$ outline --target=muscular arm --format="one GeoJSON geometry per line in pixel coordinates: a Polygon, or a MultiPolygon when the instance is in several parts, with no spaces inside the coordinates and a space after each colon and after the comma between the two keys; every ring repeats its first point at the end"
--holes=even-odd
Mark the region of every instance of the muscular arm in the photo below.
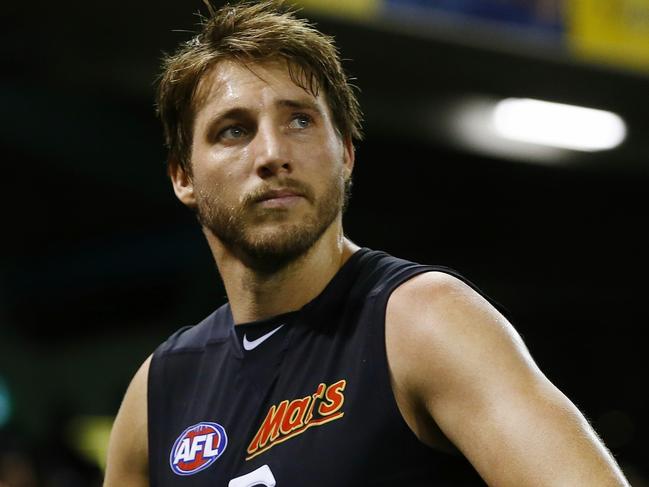
{"type": "Polygon", "coordinates": [[[465,455],[490,486],[562,486],[579,487],[628,486],[617,464],[577,408],[539,370],[513,327],[491,305],[468,286],[452,276],[433,272],[418,276],[398,288],[389,300],[386,319],[386,342],[395,395],[405,419],[422,439],[430,432],[416,430],[432,419],[445,435],[465,455]]]}
{"type": "Polygon", "coordinates": [[[104,487],[149,487],[148,470],[147,404],[147,380],[150,361],[150,356],[136,373],[127,391],[114,423],[110,438],[104,487]]]}

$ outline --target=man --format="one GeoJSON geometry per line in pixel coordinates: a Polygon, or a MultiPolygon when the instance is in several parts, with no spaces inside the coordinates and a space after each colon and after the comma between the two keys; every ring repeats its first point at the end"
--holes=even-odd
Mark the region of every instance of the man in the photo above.
{"type": "Polygon", "coordinates": [[[627,486],[616,463],[576,407],[541,374],[513,327],[472,286],[448,269],[417,265],[355,245],[342,234],[342,214],[355,160],[352,140],[360,138],[360,109],[343,72],[332,40],[272,2],[227,6],[211,13],[199,35],[167,59],[159,90],[159,110],[170,151],[169,172],[177,198],[196,213],[223,279],[229,301],[198,325],[175,333],[140,368],[128,389],[113,428],[105,486],[369,486],[465,485],[451,481],[457,457],[467,460],[489,486],[627,486]]]}

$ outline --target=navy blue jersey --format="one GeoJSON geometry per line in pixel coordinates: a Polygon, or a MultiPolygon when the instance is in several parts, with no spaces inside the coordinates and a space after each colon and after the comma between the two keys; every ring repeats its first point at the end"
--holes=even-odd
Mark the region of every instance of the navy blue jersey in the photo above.
{"type": "Polygon", "coordinates": [[[150,477],[152,486],[250,487],[255,486],[308,487],[484,485],[465,458],[433,450],[420,442],[408,427],[398,409],[390,383],[385,344],[385,315],[388,298],[396,287],[419,273],[435,270],[454,273],[445,268],[419,265],[363,248],[351,256],[318,297],[299,310],[267,319],[235,326],[228,303],[195,326],[179,330],[155,351],[150,366],[148,388],[148,421],[150,477]]]}

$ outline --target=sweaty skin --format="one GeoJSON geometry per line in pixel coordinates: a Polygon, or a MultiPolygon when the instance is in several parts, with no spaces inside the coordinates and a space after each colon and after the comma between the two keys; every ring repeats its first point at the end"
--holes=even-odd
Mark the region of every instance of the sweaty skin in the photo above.
{"type": "Polygon", "coordinates": [[[395,290],[388,303],[386,321],[386,342],[393,389],[404,418],[416,435],[425,443],[445,447],[444,439],[440,439],[440,431],[465,455],[488,484],[494,486],[628,486],[621,470],[577,408],[544,375],[535,364],[520,337],[508,321],[481,296],[466,284],[447,274],[432,272],[415,277],[395,290]]]}
{"type": "MultiPolygon", "coordinates": [[[[191,175],[172,165],[171,177],[176,195],[186,205],[201,212],[202,226],[227,291],[235,323],[257,320],[299,309],[317,296],[358,247],[343,236],[339,194],[341,183],[350,177],[354,163],[353,145],[336,131],[324,95],[312,96],[292,82],[285,66],[276,62],[243,66],[225,60],[202,81],[199,92],[202,104],[194,122],[191,175]],[[241,249],[247,248],[288,249],[294,236],[317,238],[304,253],[284,267],[270,270],[241,249]],[[220,217],[225,211],[237,216],[237,227],[226,232],[220,217]],[[330,216],[325,204],[335,204],[333,217],[324,229],[318,226],[330,216]],[[270,197],[258,201],[252,196],[261,194],[270,197]]],[[[459,448],[490,486],[522,486],[608,487],[628,485],[616,463],[576,407],[540,372],[514,328],[486,301],[463,282],[443,273],[431,272],[417,276],[396,289],[388,303],[386,315],[386,348],[395,399],[405,420],[420,440],[436,448],[459,448]]],[[[136,374],[126,394],[111,435],[105,487],[143,487],[148,485],[148,462],[146,397],[149,357],[136,374]]]]}

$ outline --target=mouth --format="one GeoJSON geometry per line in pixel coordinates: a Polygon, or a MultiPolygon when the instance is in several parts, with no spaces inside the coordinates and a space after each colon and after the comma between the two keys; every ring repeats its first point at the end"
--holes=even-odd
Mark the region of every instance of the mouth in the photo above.
{"type": "Polygon", "coordinates": [[[304,194],[298,191],[289,189],[278,189],[276,190],[272,190],[265,192],[256,199],[256,202],[267,208],[279,208],[288,207],[298,203],[305,198],[304,194]]]}
{"type": "Polygon", "coordinates": [[[296,197],[303,197],[303,194],[297,191],[288,189],[279,189],[277,190],[271,190],[263,194],[259,199],[261,201],[276,199],[296,197]]]}

